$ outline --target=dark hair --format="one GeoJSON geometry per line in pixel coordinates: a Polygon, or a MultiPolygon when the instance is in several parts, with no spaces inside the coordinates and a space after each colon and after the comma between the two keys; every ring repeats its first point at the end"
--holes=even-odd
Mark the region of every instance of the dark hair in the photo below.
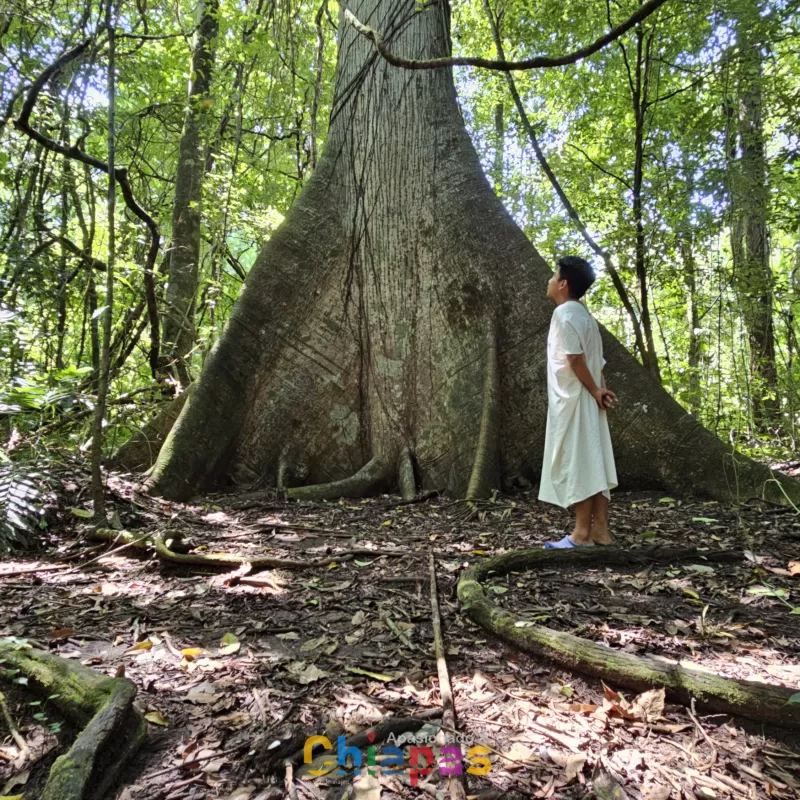
{"type": "Polygon", "coordinates": [[[596,275],[588,261],[578,256],[565,256],[558,260],[559,279],[567,281],[569,293],[572,299],[578,299],[582,298],[595,281],[596,275]]]}

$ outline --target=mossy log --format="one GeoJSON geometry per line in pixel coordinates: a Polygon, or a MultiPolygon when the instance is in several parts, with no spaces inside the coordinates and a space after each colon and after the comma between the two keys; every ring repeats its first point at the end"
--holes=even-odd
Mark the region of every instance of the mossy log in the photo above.
{"type": "Polygon", "coordinates": [[[607,565],[634,566],[657,562],[668,563],[690,560],[727,561],[741,558],[740,554],[730,551],[675,550],[658,547],[629,551],[597,547],[571,551],[519,550],[479,562],[466,570],[459,580],[457,591],[461,607],[481,626],[512,645],[577,673],[599,678],[619,687],[639,692],[654,687],[664,687],[672,700],[688,705],[693,699],[710,711],[736,715],[785,727],[800,728],[800,705],[789,703],[794,690],[757,682],[724,678],[710,672],[665,658],[637,656],[540,625],[532,625],[490,602],[480,583],[488,577],[498,577],[510,572],[557,566],[569,571],[607,565]]]}
{"type": "Polygon", "coordinates": [[[147,732],[146,723],[133,706],[137,688],[128,679],[104,677],[78,663],[22,645],[0,641],[0,664],[18,670],[27,677],[31,688],[45,695],[63,715],[82,728],[70,749],[53,763],[41,800],[99,800],[105,797],[123,767],[145,739],[147,732]]]}

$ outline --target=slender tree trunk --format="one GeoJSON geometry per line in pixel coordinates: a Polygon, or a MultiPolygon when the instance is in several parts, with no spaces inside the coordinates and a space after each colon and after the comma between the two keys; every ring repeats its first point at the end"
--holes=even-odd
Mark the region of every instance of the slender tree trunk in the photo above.
{"type": "MultiPolygon", "coordinates": [[[[601,258],[624,307],[632,326],[637,350],[646,365],[648,353],[639,319],[628,292],[608,251],[597,243],[589,232],[577,211],[569,199],[560,182],[547,161],[521,99],[512,72],[504,72],[507,84],[524,129],[527,134],[536,158],[568,215],[591,250],[601,258]]],[[[505,55],[499,28],[499,22],[492,10],[488,0],[483,0],[484,9],[493,35],[498,58],[505,61],[505,55]]]]}
{"type": "Polygon", "coordinates": [[[310,165],[312,170],[316,168],[318,157],[318,135],[317,131],[322,82],[324,66],[324,50],[325,44],[323,24],[323,16],[326,10],[328,0],[322,0],[315,17],[315,24],[317,39],[317,47],[315,63],[315,78],[313,99],[310,114],[311,118],[310,127],[310,165]]]}
{"type": "Polygon", "coordinates": [[[637,28],[637,43],[635,73],[633,80],[632,91],[635,124],[634,131],[634,169],[632,191],[632,208],[635,231],[635,270],[637,277],[639,292],[640,319],[647,348],[642,355],[644,365],[657,381],[661,382],[660,370],[655,346],[650,308],[646,254],[646,241],[643,200],[645,119],[648,106],[648,83],[652,37],[646,37],[643,28],[640,24],[637,28]]]}
{"type": "Polygon", "coordinates": [[[687,362],[688,366],[688,390],[687,395],[689,408],[696,417],[700,414],[702,397],[700,368],[702,348],[702,342],[700,334],[700,317],[697,290],[697,267],[696,263],[694,234],[691,221],[692,201],[694,190],[694,166],[688,158],[684,156],[683,165],[685,188],[685,220],[680,224],[678,234],[678,250],[681,256],[684,282],[686,289],[686,317],[688,340],[687,362]]]}
{"type": "Polygon", "coordinates": [[[689,407],[696,416],[700,413],[702,399],[700,375],[700,369],[702,346],[699,332],[700,328],[700,319],[698,307],[697,288],[697,275],[695,255],[691,233],[681,234],[679,246],[683,263],[683,274],[686,291],[686,318],[688,333],[688,345],[687,360],[689,373],[688,378],[689,388],[687,393],[689,407]]]}
{"type": "MultiPolygon", "coordinates": [[[[547,408],[545,352],[552,307],[545,295],[550,270],[511,218],[488,182],[461,119],[450,70],[404,72],[375,57],[371,43],[344,22],[340,27],[336,87],[326,147],[310,180],[255,262],[230,318],[147,479],[152,490],[180,499],[221,480],[277,482],[278,474],[289,477],[288,496],[308,498],[366,494],[401,484],[408,495],[418,486],[478,497],[521,480],[536,480],[541,468],[547,408]],[[291,486],[302,474],[311,486],[291,486]]],[[[681,408],[613,337],[603,330],[607,380],[621,401],[611,421],[618,468],[623,483],[704,492],[718,497],[766,493],[779,499],[770,471],[745,459],[732,460],[729,449],[681,408]]],[[[443,2],[419,10],[414,0],[354,0],[349,9],[380,31],[395,54],[425,58],[450,54],[449,9],[443,2]]],[[[785,480],[788,492],[798,494],[797,485],[785,480]]]]}
{"type": "Polygon", "coordinates": [[[495,105],[494,113],[495,131],[495,150],[492,174],[493,183],[496,194],[502,198],[504,190],[505,131],[504,108],[504,103],[500,102],[495,105]]]}
{"type": "Polygon", "coordinates": [[[772,279],[767,221],[769,202],[762,111],[762,57],[763,39],[759,32],[760,28],[757,4],[751,0],[741,3],[736,29],[739,58],[737,82],[737,122],[738,142],[731,181],[731,247],[733,260],[734,280],[749,341],[751,402],[756,425],[763,426],[774,421],[780,409],[775,353],[772,279]]]}
{"type": "Polygon", "coordinates": [[[104,487],[101,470],[104,438],[103,430],[110,370],[110,351],[113,309],[113,285],[116,250],[116,233],[115,220],[116,198],[115,157],[116,152],[115,129],[116,82],[115,77],[115,22],[116,10],[113,0],[107,0],[105,12],[108,43],[107,93],[108,99],[108,160],[107,233],[106,307],[104,313],[101,367],[98,378],[98,395],[95,409],[91,458],[92,491],[95,522],[102,525],[105,521],[104,487]]]}
{"type": "Polygon", "coordinates": [[[176,178],[165,314],[163,328],[163,369],[174,374],[184,387],[190,383],[189,359],[196,337],[194,317],[201,243],[201,210],[203,182],[206,160],[203,153],[203,122],[206,117],[208,98],[214,62],[214,53],[218,27],[218,0],[199,0],[198,13],[200,19],[193,48],[188,101],[179,148],[179,160],[176,178]]]}

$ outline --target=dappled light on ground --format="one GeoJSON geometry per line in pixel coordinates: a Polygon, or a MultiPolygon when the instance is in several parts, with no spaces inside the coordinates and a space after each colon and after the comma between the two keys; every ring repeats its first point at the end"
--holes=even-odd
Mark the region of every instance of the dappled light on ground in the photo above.
{"type": "MultiPolygon", "coordinates": [[[[118,551],[81,569],[77,559],[51,572],[18,573],[25,565],[54,564],[68,553],[2,562],[0,582],[0,636],[19,636],[108,675],[123,673],[139,687],[138,701],[150,725],[150,740],[128,768],[118,798],[279,798],[293,790],[300,798],[333,797],[331,787],[352,784],[350,767],[316,770],[319,759],[337,761],[339,736],[352,737],[403,717],[419,718],[413,742],[405,732],[377,741],[373,776],[368,775],[368,744],[364,745],[364,774],[355,779],[360,797],[434,797],[449,780],[438,767],[425,773],[425,746],[441,766],[441,741],[435,741],[441,701],[433,649],[426,552],[434,550],[446,652],[458,721],[451,745],[461,748],[470,794],[495,791],[514,797],[583,797],[602,773],[622,785],[630,797],[792,798],[800,788],[797,735],[679,706],[654,691],[637,698],[612,684],[558,670],[491,639],[456,607],[455,583],[465,564],[562,536],[569,518],[522,495],[472,507],[441,498],[400,506],[395,499],[297,506],[259,496],[217,497],[203,506],[182,506],[135,496],[120,480],[114,486],[122,523],[132,532],[181,530],[193,552],[270,556],[296,561],[328,560],[327,566],[293,570],[208,569],[167,564],[144,552],[118,551]],[[302,749],[309,736],[327,737],[332,750],[314,749],[315,763],[303,766],[302,749]],[[395,743],[403,750],[404,770],[392,771],[385,751],[395,743]],[[491,767],[481,775],[478,749],[483,747],[491,767]],[[296,758],[288,775],[284,761],[296,758]],[[411,757],[422,759],[415,774],[411,757]]],[[[654,543],[747,551],[740,561],[625,568],[601,567],[567,572],[553,566],[490,580],[485,587],[493,600],[522,618],[633,653],[667,657],[728,676],[798,687],[800,635],[795,569],[800,528],[797,516],[770,508],[732,508],[641,494],[615,496],[613,522],[620,546],[635,548],[654,543]]],[[[39,762],[24,768],[33,774],[67,743],[46,703],[42,712],[25,693],[16,692],[11,707],[39,762]]],[[[13,742],[0,741],[0,784],[23,772],[13,742]]]]}

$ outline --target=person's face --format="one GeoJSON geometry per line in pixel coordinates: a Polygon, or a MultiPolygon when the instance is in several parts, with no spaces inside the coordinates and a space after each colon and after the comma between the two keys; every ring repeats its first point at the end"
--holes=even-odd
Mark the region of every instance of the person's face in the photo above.
{"type": "Polygon", "coordinates": [[[557,268],[551,277],[547,285],[547,297],[554,301],[558,299],[566,287],[566,281],[561,280],[558,269],[557,268]]]}

